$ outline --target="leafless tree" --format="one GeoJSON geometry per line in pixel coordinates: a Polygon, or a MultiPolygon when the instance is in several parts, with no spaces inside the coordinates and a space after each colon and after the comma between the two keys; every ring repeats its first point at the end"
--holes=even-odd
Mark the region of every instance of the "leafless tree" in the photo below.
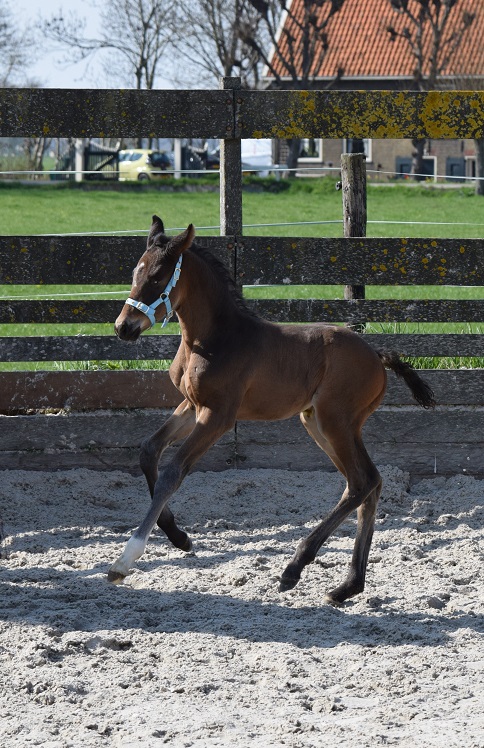
{"type": "MultiPolygon", "coordinates": [[[[401,37],[406,41],[415,60],[414,83],[416,89],[422,91],[434,90],[441,87],[443,75],[453,74],[452,64],[456,52],[462,43],[466,33],[475,19],[475,14],[459,8],[459,0],[389,0],[391,6],[395,12],[404,17],[405,21],[404,26],[397,29],[391,25],[386,28],[392,42],[401,37]]],[[[422,180],[425,143],[425,139],[416,139],[412,141],[414,149],[412,170],[418,180],[422,180]]]]}
{"type": "MultiPolygon", "coordinates": [[[[245,43],[255,51],[266,67],[273,80],[273,86],[283,88],[289,80],[291,87],[303,90],[313,89],[316,79],[320,76],[324,60],[330,45],[329,27],[332,17],[342,9],[345,0],[305,0],[297,5],[285,0],[248,0],[253,7],[260,15],[260,24],[264,27],[269,43],[264,44],[248,29],[243,38],[245,43]]],[[[296,168],[300,151],[300,139],[292,139],[288,141],[289,153],[287,164],[290,169],[296,168]]],[[[338,70],[333,81],[328,87],[336,84],[343,74],[343,70],[338,70]]]]}
{"type": "Polygon", "coordinates": [[[329,45],[328,26],[331,19],[343,6],[345,0],[303,0],[300,15],[293,11],[291,2],[284,0],[249,0],[250,4],[259,12],[261,20],[267,31],[271,46],[262,47],[257,38],[246,37],[245,41],[255,49],[273,77],[276,86],[282,87],[285,79],[289,79],[292,86],[304,90],[311,89],[320,74],[329,45]]]}
{"type": "Polygon", "coordinates": [[[176,48],[182,77],[190,70],[190,82],[193,82],[194,67],[199,70],[203,83],[212,85],[221,76],[240,76],[244,88],[256,88],[259,83],[260,58],[256,50],[245,43],[244,37],[248,35],[258,36],[259,13],[252,7],[250,0],[181,0],[178,5],[178,14],[173,32],[173,41],[176,48]]]}
{"type": "Polygon", "coordinates": [[[130,84],[134,81],[137,89],[152,89],[159,74],[162,61],[166,59],[166,53],[169,46],[175,4],[174,0],[98,0],[93,2],[93,6],[99,9],[101,21],[101,31],[97,37],[90,37],[85,34],[86,21],[72,13],[66,16],[60,11],[42,25],[45,35],[63,49],[66,62],[77,62],[87,60],[97,53],[104,51],[111,52],[104,67],[111,77],[115,69],[119,80],[127,78],[130,84]]]}
{"type": "Polygon", "coordinates": [[[29,178],[34,180],[39,178],[39,174],[43,169],[43,161],[46,150],[47,150],[52,142],[52,138],[38,137],[33,137],[24,139],[23,149],[27,160],[27,170],[39,172],[35,174],[30,174],[29,178]]]}
{"type": "Polygon", "coordinates": [[[24,30],[19,27],[12,13],[10,4],[5,0],[0,0],[0,87],[7,87],[13,85],[25,85],[27,81],[26,69],[34,56],[34,48],[33,39],[28,29],[24,30]]]}
{"type": "MultiPolygon", "coordinates": [[[[36,52],[33,35],[30,28],[22,29],[12,13],[11,5],[4,0],[0,0],[0,87],[21,86],[36,87],[38,83],[28,79],[27,68],[35,60],[36,52]]],[[[22,164],[22,168],[42,170],[43,166],[43,157],[47,143],[45,138],[30,138],[25,140],[23,148],[25,159],[22,164]]]]}

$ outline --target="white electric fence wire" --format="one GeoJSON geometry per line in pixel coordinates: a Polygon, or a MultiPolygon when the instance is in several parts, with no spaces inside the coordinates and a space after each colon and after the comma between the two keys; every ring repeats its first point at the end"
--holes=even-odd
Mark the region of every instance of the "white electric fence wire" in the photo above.
{"type": "MultiPolygon", "coordinates": [[[[450,175],[388,171],[376,169],[366,169],[367,174],[373,174],[390,176],[396,179],[412,179],[416,177],[421,177],[426,180],[457,180],[463,182],[471,182],[484,180],[484,177],[472,176],[460,176],[450,175]]],[[[310,172],[341,172],[341,167],[319,166],[299,166],[295,168],[289,168],[283,165],[252,166],[248,164],[242,164],[241,168],[243,172],[250,172],[255,173],[259,172],[266,173],[310,172]]],[[[38,176],[63,175],[67,176],[84,175],[90,175],[105,176],[118,173],[114,171],[86,170],[51,170],[47,171],[29,170],[5,170],[0,172],[0,176],[23,176],[31,175],[38,176]]],[[[221,170],[215,169],[169,169],[161,171],[150,170],[150,175],[196,174],[198,175],[219,174],[221,170]]],[[[131,179],[126,181],[136,181],[131,179]]]]}
{"type": "MultiPolygon", "coordinates": [[[[483,227],[484,223],[454,222],[426,221],[407,221],[385,220],[367,220],[368,224],[414,225],[435,226],[452,226],[483,227]]],[[[142,234],[146,234],[148,230],[144,229],[119,230],[92,232],[87,231],[71,233],[54,233],[35,236],[66,237],[84,236],[88,237],[95,236],[116,236],[142,234]]],[[[335,219],[331,220],[311,221],[280,222],[270,223],[244,223],[242,228],[256,228],[313,225],[342,224],[342,219],[335,219]]],[[[197,226],[196,231],[216,231],[220,229],[220,225],[212,225],[208,226],[197,226]]],[[[166,228],[166,231],[180,231],[185,230],[186,226],[166,228]]]]}

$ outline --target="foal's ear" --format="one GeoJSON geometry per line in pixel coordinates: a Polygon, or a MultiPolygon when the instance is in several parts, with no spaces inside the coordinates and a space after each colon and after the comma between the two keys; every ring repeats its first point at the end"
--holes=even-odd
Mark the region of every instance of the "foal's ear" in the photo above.
{"type": "Polygon", "coordinates": [[[185,231],[171,239],[165,249],[165,253],[176,259],[186,250],[191,246],[195,237],[195,230],[193,224],[190,224],[185,231]]]}
{"type": "Polygon", "coordinates": [[[163,221],[156,215],[152,215],[152,223],[149,234],[147,242],[148,246],[154,242],[155,237],[159,235],[160,233],[163,234],[165,233],[163,221]]]}

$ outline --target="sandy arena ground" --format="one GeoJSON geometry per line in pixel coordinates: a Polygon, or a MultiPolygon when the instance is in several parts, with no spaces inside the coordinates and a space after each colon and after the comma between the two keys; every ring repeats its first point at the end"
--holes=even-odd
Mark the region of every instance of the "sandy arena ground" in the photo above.
{"type": "Polygon", "coordinates": [[[425,480],[409,488],[408,475],[386,466],[365,592],[339,609],[323,604],[323,593],[343,579],[353,546],[355,522],[352,518],[332,537],[294,590],[281,596],[276,583],[297,542],[339,498],[343,485],[337,474],[255,470],[192,474],[184,483],[173,503],[175,513],[194,541],[194,552],[186,555],[170,546],[162,534],[154,533],[145,555],[122,587],[108,585],[105,573],[144,514],[149,499],[144,480],[124,474],[76,470],[54,473],[7,471],[0,474],[0,504],[6,538],[0,574],[0,747],[85,748],[110,746],[128,748],[235,746],[239,748],[367,747],[395,745],[416,748],[482,748],[484,741],[483,549],[482,544],[484,482],[465,476],[425,480]]]}

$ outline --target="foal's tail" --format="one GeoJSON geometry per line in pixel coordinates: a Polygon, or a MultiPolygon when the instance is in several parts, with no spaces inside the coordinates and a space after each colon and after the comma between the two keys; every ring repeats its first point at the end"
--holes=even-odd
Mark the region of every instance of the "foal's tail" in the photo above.
{"type": "Polygon", "coordinates": [[[393,371],[399,377],[403,379],[411,391],[414,398],[418,404],[424,408],[430,409],[435,407],[436,403],[433,392],[429,385],[419,376],[411,364],[402,361],[396,352],[376,351],[384,367],[393,371]]]}

